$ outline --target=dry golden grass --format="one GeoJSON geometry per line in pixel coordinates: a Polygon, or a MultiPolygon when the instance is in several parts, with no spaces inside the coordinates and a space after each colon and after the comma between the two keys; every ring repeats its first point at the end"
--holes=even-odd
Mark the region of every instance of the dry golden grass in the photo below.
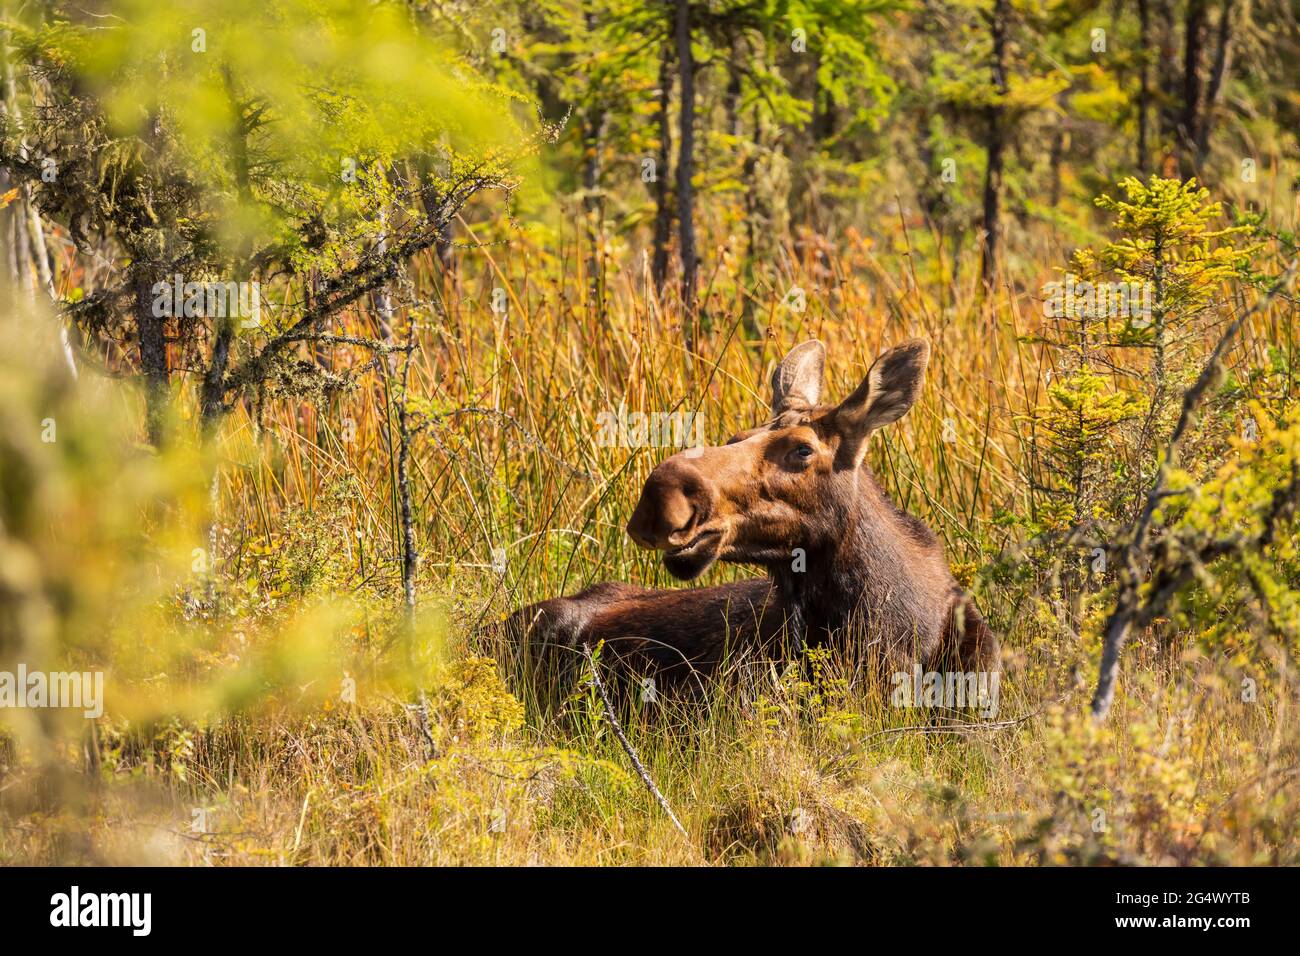
{"type": "MultiPolygon", "coordinates": [[[[148,712],[103,722],[99,772],[58,775],[70,797],[51,807],[21,747],[10,747],[0,815],[0,861],[309,864],[1094,863],[1295,863],[1299,857],[1295,688],[1286,676],[1261,678],[1258,700],[1244,703],[1232,676],[1183,635],[1159,646],[1139,640],[1126,657],[1120,701],[1103,729],[1084,716],[1098,649],[1094,632],[1066,634],[1051,603],[1030,588],[975,573],[1019,542],[995,517],[1034,510],[1032,441],[1022,417],[1042,401],[1051,353],[1024,340],[1042,326],[1035,293],[1059,259],[1043,247],[1041,271],[982,298],[969,279],[951,285],[914,272],[911,236],[898,227],[885,249],[857,237],[801,245],[745,294],[723,242],[689,361],[675,304],[657,302],[633,256],[610,258],[603,305],[588,301],[584,275],[523,241],[466,253],[451,285],[417,271],[419,347],[413,358],[412,398],[423,423],[412,456],[422,621],[408,645],[402,635],[390,382],[373,371],[346,395],[236,411],[219,439],[216,595],[182,597],[161,608],[156,626],[189,634],[168,678],[199,685],[260,668],[238,703],[191,701],[177,720],[148,712]],[[478,626],[529,602],[609,579],[672,586],[664,571],[622,533],[642,480],[667,449],[600,447],[596,435],[601,411],[701,411],[710,443],[760,419],[773,363],[793,344],[815,335],[830,348],[830,392],[846,394],[881,348],[910,335],[927,335],[935,350],[924,398],[874,449],[873,466],[888,492],[938,533],[1008,650],[999,724],[947,735],[907,728],[926,719],[895,708],[826,659],[809,669],[758,669],[701,704],[630,705],[624,725],[690,836],[683,839],[639,784],[590,690],[581,686],[556,716],[493,664],[478,626]],[[414,681],[430,690],[431,760],[411,691],[414,681]],[[808,306],[797,313],[782,302],[790,288],[802,288],[808,306]],[[507,291],[505,314],[492,310],[494,288],[507,291]]],[[[1288,319],[1282,307],[1257,321],[1234,361],[1257,360],[1288,319]]],[[[355,314],[349,332],[372,334],[372,316],[355,314]]],[[[344,349],[331,358],[340,367],[368,360],[344,349]]],[[[711,582],[754,570],[719,568],[711,582]]],[[[121,692],[149,696],[143,681],[121,692]]]]}

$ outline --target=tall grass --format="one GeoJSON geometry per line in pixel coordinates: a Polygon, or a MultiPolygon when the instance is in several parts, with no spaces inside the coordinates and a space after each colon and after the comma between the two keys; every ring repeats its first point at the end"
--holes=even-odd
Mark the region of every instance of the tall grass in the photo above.
{"type": "MultiPolygon", "coordinates": [[[[578,248],[548,252],[524,240],[463,251],[454,276],[415,267],[417,349],[412,356],[414,517],[430,704],[431,759],[416,710],[384,674],[401,641],[393,373],[382,362],[341,395],[236,408],[218,440],[215,591],[196,605],[211,638],[202,667],[215,672],[281,639],[287,618],[320,601],[342,607],[318,689],[169,722],[105,727],[105,764],[84,840],[69,842],[10,802],[0,860],[317,864],[1004,863],[1294,863],[1298,859],[1295,691],[1284,673],[1250,704],[1195,645],[1136,644],[1126,659],[1121,700],[1104,728],[1082,718],[1098,647],[1065,630],[1030,585],[978,572],[1023,543],[998,515],[1034,513],[1037,458],[1028,413],[1042,402],[1052,354],[1032,339],[1043,327],[1036,292],[1062,258],[1047,240],[1021,254],[1040,265],[986,294],[974,286],[974,256],[955,278],[902,223],[882,226],[882,237],[794,242],[746,288],[739,282],[740,256],[719,236],[691,354],[684,353],[681,309],[651,290],[641,258],[608,257],[604,301],[592,301],[578,248]],[[880,350],[913,334],[929,337],[934,353],[923,398],[905,419],[877,437],[871,465],[891,497],[934,529],[1008,651],[999,719],[980,728],[955,727],[894,707],[834,658],[750,670],[696,702],[629,700],[624,726],[690,836],[682,839],[634,776],[592,692],[579,681],[561,707],[545,707],[485,657],[502,656],[483,627],[522,605],[608,579],[680,587],[622,531],[644,478],[669,449],[603,447],[597,438],[601,411],[700,412],[710,444],[763,419],[773,365],[789,347],[815,336],[829,347],[828,393],[847,395],[880,350]],[[341,679],[357,682],[348,700],[333,690],[341,679]],[[806,309],[789,307],[793,288],[803,289],[806,309]]],[[[1233,360],[1256,363],[1290,321],[1282,304],[1256,321],[1233,360]]],[[[377,319],[363,310],[347,317],[347,334],[376,335],[377,319]]],[[[361,368],[371,355],[344,347],[328,357],[336,368],[361,368]]],[[[703,583],[756,574],[755,569],[719,567],[703,583]]]]}

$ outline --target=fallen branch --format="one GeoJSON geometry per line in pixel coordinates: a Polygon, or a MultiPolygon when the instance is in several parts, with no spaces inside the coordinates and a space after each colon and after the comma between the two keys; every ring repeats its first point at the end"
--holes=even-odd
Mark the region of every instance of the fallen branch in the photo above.
{"type": "Polygon", "coordinates": [[[616,736],[647,789],[659,804],[682,836],[689,839],[689,834],[676,816],[665,798],[653,780],[625,734],[616,716],[611,702],[599,675],[597,666],[589,645],[584,642],[583,647],[584,655],[590,666],[593,680],[603,703],[604,709],[616,736]]]}

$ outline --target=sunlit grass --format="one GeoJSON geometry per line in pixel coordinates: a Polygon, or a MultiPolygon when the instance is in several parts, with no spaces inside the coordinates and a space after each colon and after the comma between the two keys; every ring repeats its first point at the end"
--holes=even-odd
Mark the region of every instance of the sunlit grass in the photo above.
{"type": "MultiPolygon", "coordinates": [[[[216,509],[192,495],[176,507],[189,518],[180,553],[217,544],[205,574],[142,565],[178,586],[100,647],[120,682],[87,761],[77,754],[79,735],[51,735],[63,759],[46,761],[23,735],[0,748],[0,861],[252,864],[507,864],[1297,862],[1296,699],[1289,682],[1262,678],[1257,702],[1247,703],[1209,657],[1138,641],[1126,659],[1123,695],[1104,730],[1083,719],[1098,647],[1063,631],[1026,588],[979,572],[1023,543],[996,516],[1036,509],[1029,411],[1041,403],[1051,354],[1027,340],[1041,325],[1036,293],[1055,261],[1044,247],[1042,274],[983,296],[965,279],[954,302],[948,284],[913,262],[901,233],[892,252],[849,241],[837,252],[793,249],[749,291],[724,266],[712,280],[694,355],[684,354],[679,312],[646,290],[642,270],[611,261],[606,302],[590,303],[583,279],[525,241],[466,255],[452,283],[422,268],[413,276],[426,305],[412,374],[420,422],[412,467],[422,615],[414,633],[401,623],[392,390],[381,368],[318,406],[289,400],[235,410],[218,441],[216,509]],[[690,836],[683,839],[641,786],[593,696],[580,683],[567,700],[546,700],[482,656],[508,658],[486,627],[520,606],[607,579],[676,586],[622,531],[643,480],[667,448],[602,448],[596,439],[599,412],[700,410],[710,443],[762,419],[772,365],[790,346],[815,335],[829,346],[829,392],[846,395],[882,348],[916,334],[934,343],[927,389],[915,410],[877,442],[872,466],[892,497],[935,529],[1008,651],[996,725],[940,735],[930,714],[888,707],[886,693],[826,660],[819,678],[806,669],[748,664],[694,702],[628,700],[623,726],[690,836]],[[126,667],[140,620],[149,620],[151,655],[126,667]],[[429,691],[428,743],[414,688],[429,691]],[[806,293],[802,313],[782,303],[795,285],[806,293]],[[55,765],[62,799],[51,801],[44,783],[55,765]],[[508,291],[505,314],[492,310],[494,288],[508,291]],[[750,295],[754,325],[741,320],[750,295]]],[[[1287,314],[1261,315],[1237,358],[1256,360],[1287,314]]],[[[348,332],[374,335],[372,316],[350,315],[348,332]]],[[[340,368],[370,357],[343,349],[330,358],[340,368]]],[[[757,572],[721,567],[708,582],[757,572]]],[[[77,533],[103,542],[93,522],[77,533]]]]}

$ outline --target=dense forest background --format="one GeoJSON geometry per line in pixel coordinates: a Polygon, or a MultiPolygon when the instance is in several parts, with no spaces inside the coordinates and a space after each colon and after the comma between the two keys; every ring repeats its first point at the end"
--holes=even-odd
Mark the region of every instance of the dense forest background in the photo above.
{"type": "MultiPolygon", "coordinates": [[[[9,2],[4,6],[0,174],[0,668],[104,673],[104,714],[0,706],[0,862],[60,863],[1292,863],[1300,853],[1295,668],[1300,645],[1300,557],[1294,544],[1300,448],[1294,283],[1300,166],[1300,5],[1280,0],[890,2],[886,0],[414,2],[340,0],[9,2]],[[934,350],[923,399],[872,451],[871,467],[890,496],[940,534],[955,572],[1003,639],[1005,674],[998,717],[894,707],[833,654],[737,667],[691,702],[633,694],[618,704],[623,730],[676,820],[630,764],[588,660],[558,701],[522,679],[493,625],[517,607],[607,579],[670,586],[668,575],[622,533],[646,474],[688,436],[713,444],[765,418],[774,363],[807,337],[827,343],[829,392],[845,396],[883,348],[921,334],[934,350]]],[[[756,574],[720,567],[704,583],[756,574]]]]}

